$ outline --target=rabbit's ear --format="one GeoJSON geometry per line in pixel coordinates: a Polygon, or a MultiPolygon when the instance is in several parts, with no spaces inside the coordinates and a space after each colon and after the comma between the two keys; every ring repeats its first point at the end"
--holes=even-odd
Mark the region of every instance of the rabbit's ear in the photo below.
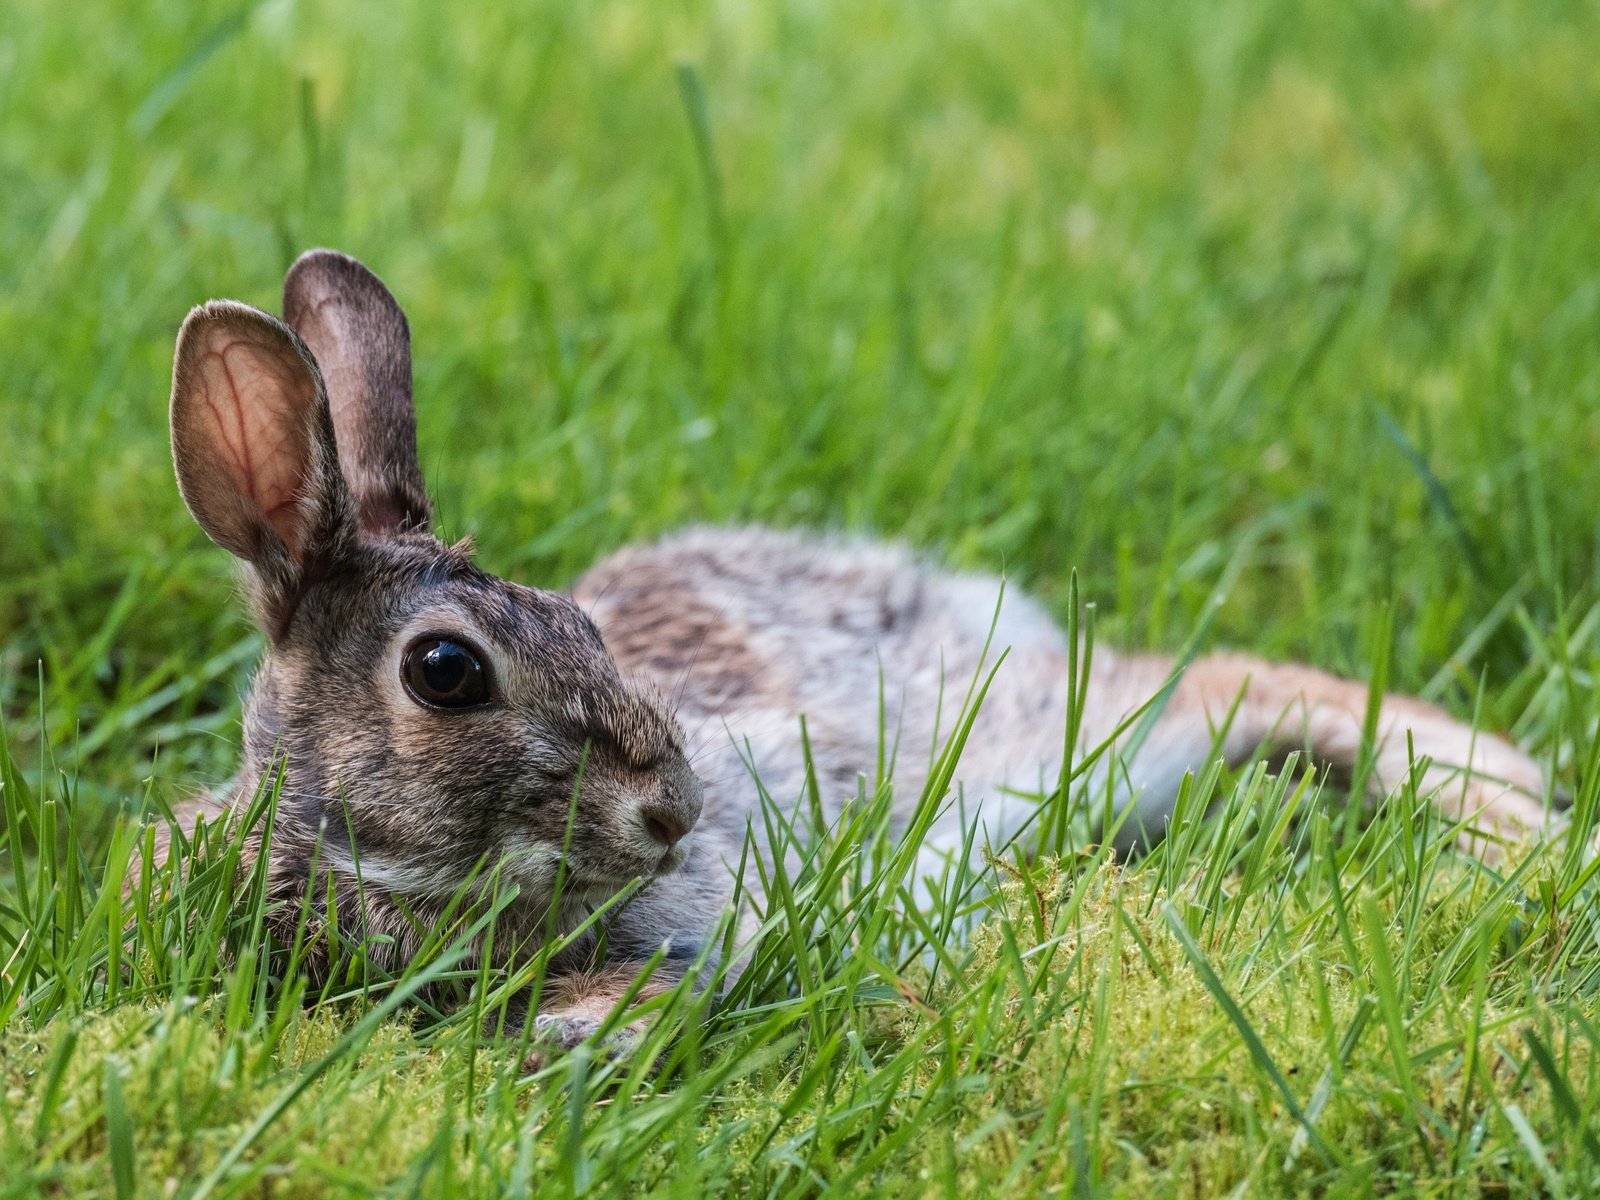
{"type": "Polygon", "coordinates": [[[173,453],[180,490],[192,514],[211,539],[250,565],[257,615],[272,636],[280,635],[305,585],[355,544],[358,535],[354,510],[338,463],[335,439],[322,380],[310,352],[290,328],[264,312],[230,301],[213,301],[190,312],[178,336],[171,407],[173,453]]]}
{"type": "Polygon", "coordinates": [[[427,530],[433,517],[418,459],[412,389],[409,330],[404,313],[385,285],[358,260],[331,250],[312,250],[302,255],[289,270],[284,283],[284,318],[312,350],[326,382],[342,468],[359,513],[362,527],[369,535],[384,536],[403,528],[427,530]]]}

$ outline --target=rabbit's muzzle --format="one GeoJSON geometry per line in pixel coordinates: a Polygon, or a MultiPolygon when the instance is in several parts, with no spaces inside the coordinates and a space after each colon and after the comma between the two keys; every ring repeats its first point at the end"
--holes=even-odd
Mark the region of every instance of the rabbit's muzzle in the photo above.
{"type": "Polygon", "coordinates": [[[702,786],[682,759],[665,768],[658,792],[641,800],[637,808],[637,826],[634,838],[644,860],[652,863],[648,873],[654,875],[668,874],[679,869],[687,858],[690,835],[701,815],[703,800],[702,786]]]}

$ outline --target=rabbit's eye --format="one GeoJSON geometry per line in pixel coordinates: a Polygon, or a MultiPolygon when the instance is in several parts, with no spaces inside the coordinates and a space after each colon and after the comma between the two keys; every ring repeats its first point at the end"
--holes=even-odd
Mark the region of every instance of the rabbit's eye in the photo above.
{"type": "Polygon", "coordinates": [[[463,644],[447,639],[429,636],[414,642],[404,656],[401,673],[407,689],[416,700],[430,707],[457,709],[482,705],[489,700],[488,674],[477,654],[463,644]]]}

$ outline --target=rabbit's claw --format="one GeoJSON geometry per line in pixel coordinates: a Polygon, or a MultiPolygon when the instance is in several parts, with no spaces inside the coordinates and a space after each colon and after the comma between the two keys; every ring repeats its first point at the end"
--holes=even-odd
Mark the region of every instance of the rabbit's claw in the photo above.
{"type": "Polygon", "coordinates": [[[533,1044],[524,1062],[525,1071],[534,1072],[542,1070],[562,1054],[569,1053],[585,1043],[593,1043],[598,1057],[607,1060],[615,1060],[626,1056],[640,1041],[645,1030],[645,1022],[637,1021],[619,1026],[596,1041],[605,1022],[579,1013],[539,1013],[534,1019],[533,1044]]]}

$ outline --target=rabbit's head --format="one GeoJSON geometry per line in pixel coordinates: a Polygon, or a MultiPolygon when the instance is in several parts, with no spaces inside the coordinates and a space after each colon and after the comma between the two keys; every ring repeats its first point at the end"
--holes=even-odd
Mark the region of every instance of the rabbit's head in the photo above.
{"type": "Polygon", "coordinates": [[[241,560],[249,606],[270,641],[246,708],[244,788],[283,769],[273,857],[293,856],[322,866],[408,899],[450,895],[485,861],[535,895],[548,895],[563,857],[571,886],[593,892],[677,869],[700,811],[702,792],[685,759],[681,730],[660,695],[621,677],[593,622],[566,596],[509,583],[474,567],[465,550],[437,540],[417,457],[407,323],[389,290],[359,262],[331,251],[312,251],[296,262],[285,282],[285,322],[243,304],[217,300],[190,312],[177,342],[171,412],[175,464],[182,497],[209,538],[241,560]]]}

